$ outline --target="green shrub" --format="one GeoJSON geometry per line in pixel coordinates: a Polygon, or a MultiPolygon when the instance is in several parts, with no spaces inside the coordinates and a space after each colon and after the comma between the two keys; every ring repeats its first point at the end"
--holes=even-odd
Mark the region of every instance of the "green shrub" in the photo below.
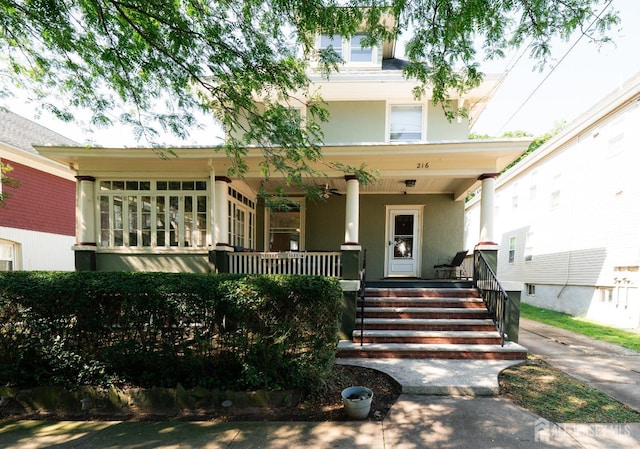
{"type": "Polygon", "coordinates": [[[52,385],[66,386],[125,384],[147,387],[170,387],[175,385],[238,389],[275,388],[313,388],[321,384],[332,364],[337,341],[339,305],[342,295],[338,280],[311,276],[255,276],[207,275],[186,273],[76,272],[0,272],[0,383],[19,386],[52,385]]]}

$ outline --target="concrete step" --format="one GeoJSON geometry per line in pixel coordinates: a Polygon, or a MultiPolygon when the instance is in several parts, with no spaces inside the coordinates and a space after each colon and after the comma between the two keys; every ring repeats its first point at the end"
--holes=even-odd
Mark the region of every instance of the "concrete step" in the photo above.
{"type": "Polygon", "coordinates": [[[365,288],[365,296],[370,297],[459,297],[475,298],[480,297],[479,291],[474,288],[392,288],[376,287],[374,288],[365,288]]]}
{"type": "MultiPolygon", "coordinates": [[[[364,318],[392,318],[415,319],[426,319],[430,318],[435,319],[441,318],[456,319],[464,318],[475,319],[480,319],[489,318],[489,314],[486,309],[474,308],[459,308],[449,307],[446,308],[434,307],[364,307],[364,318]]],[[[356,312],[356,317],[359,318],[362,312],[359,307],[356,312]]]]}
{"type": "MultiPolygon", "coordinates": [[[[426,307],[447,308],[486,308],[484,301],[480,298],[437,297],[395,297],[391,298],[387,297],[365,297],[364,303],[366,307],[415,307],[422,308],[426,307]]],[[[361,307],[361,301],[358,301],[358,307],[361,307]]]]}
{"type": "MultiPolygon", "coordinates": [[[[365,330],[362,334],[362,341],[365,343],[394,343],[417,344],[477,344],[494,345],[502,343],[498,331],[421,331],[399,330],[365,330]]],[[[361,342],[361,334],[359,330],[354,330],[352,340],[356,343],[361,342]]]]}
{"type": "Polygon", "coordinates": [[[472,344],[411,344],[389,343],[376,343],[360,345],[351,341],[339,341],[337,357],[342,358],[401,358],[424,359],[463,359],[486,360],[525,360],[527,356],[527,349],[515,343],[506,342],[504,346],[496,345],[472,344]]]}
{"type": "MultiPolygon", "coordinates": [[[[494,331],[496,328],[492,319],[488,318],[484,319],[466,318],[450,319],[446,318],[440,319],[413,319],[391,318],[364,318],[365,329],[374,330],[413,330],[436,331],[494,331]]],[[[356,328],[359,329],[361,321],[358,317],[356,321],[356,328]]]]}

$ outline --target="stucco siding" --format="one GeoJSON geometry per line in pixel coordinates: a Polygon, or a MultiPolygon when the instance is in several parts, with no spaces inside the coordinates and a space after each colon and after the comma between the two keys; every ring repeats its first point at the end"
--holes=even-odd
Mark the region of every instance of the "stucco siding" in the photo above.
{"type": "Polygon", "coordinates": [[[330,115],[329,122],[321,124],[324,135],[324,144],[348,143],[365,142],[384,142],[386,130],[385,124],[386,118],[386,106],[384,101],[340,102],[333,101],[325,106],[330,115]]]}
{"type": "Polygon", "coordinates": [[[13,243],[16,254],[14,264],[14,270],[39,270],[74,271],[74,254],[72,250],[72,246],[75,242],[75,237],[6,227],[0,227],[0,239],[13,243]]]}
{"type": "Polygon", "coordinates": [[[305,248],[309,251],[337,251],[344,242],[346,197],[332,195],[325,201],[319,200],[307,202],[305,222],[306,224],[305,248]]]}
{"type": "Polygon", "coordinates": [[[96,265],[97,271],[133,271],[156,272],[187,272],[206,273],[211,271],[208,259],[208,253],[202,254],[129,254],[107,253],[98,253],[96,259],[96,265]]]}
{"type": "Polygon", "coordinates": [[[453,201],[451,195],[362,195],[360,199],[360,242],[363,248],[367,250],[367,268],[368,278],[377,279],[384,277],[385,249],[388,244],[385,240],[386,212],[386,205],[423,205],[421,272],[421,278],[432,278],[436,275],[432,266],[445,261],[450,261],[455,253],[463,248],[463,225],[464,203],[453,201]]]}
{"type": "MultiPolygon", "coordinates": [[[[458,120],[449,121],[446,117],[441,105],[434,105],[429,101],[427,111],[427,140],[431,142],[440,141],[464,140],[468,139],[469,127],[468,119],[462,117],[458,120]]],[[[457,107],[454,101],[451,106],[454,110],[457,107]]]]}

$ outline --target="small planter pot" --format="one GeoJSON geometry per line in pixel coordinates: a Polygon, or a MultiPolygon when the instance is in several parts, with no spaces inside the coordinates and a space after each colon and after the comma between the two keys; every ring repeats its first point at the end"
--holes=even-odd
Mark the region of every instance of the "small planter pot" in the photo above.
{"type": "Polygon", "coordinates": [[[355,419],[366,419],[370,411],[373,395],[372,390],[361,386],[352,386],[343,390],[341,394],[346,415],[350,418],[355,419]]]}

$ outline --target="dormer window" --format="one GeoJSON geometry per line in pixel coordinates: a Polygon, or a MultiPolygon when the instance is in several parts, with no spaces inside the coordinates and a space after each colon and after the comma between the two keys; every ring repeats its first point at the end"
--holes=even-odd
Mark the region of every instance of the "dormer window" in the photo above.
{"type": "Polygon", "coordinates": [[[325,50],[331,48],[342,58],[345,66],[372,66],[377,64],[377,47],[366,47],[362,45],[362,40],[366,38],[364,33],[359,33],[349,38],[345,38],[339,35],[329,35],[323,34],[318,37],[316,47],[320,50],[325,50]]]}
{"type": "Polygon", "coordinates": [[[342,37],[339,35],[321,35],[319,49],[323,50],[332,47],[334,51],[344,59],[342,51],[342,37]]]}
{"type": "Polygon", "coordinates": [[[357,34],[350,39],[350,62],[368,63],[372,62],[373,53],[373,49],[370,47],[362,47],[361,41],[365,38],[365,34],[357,34]]]}

